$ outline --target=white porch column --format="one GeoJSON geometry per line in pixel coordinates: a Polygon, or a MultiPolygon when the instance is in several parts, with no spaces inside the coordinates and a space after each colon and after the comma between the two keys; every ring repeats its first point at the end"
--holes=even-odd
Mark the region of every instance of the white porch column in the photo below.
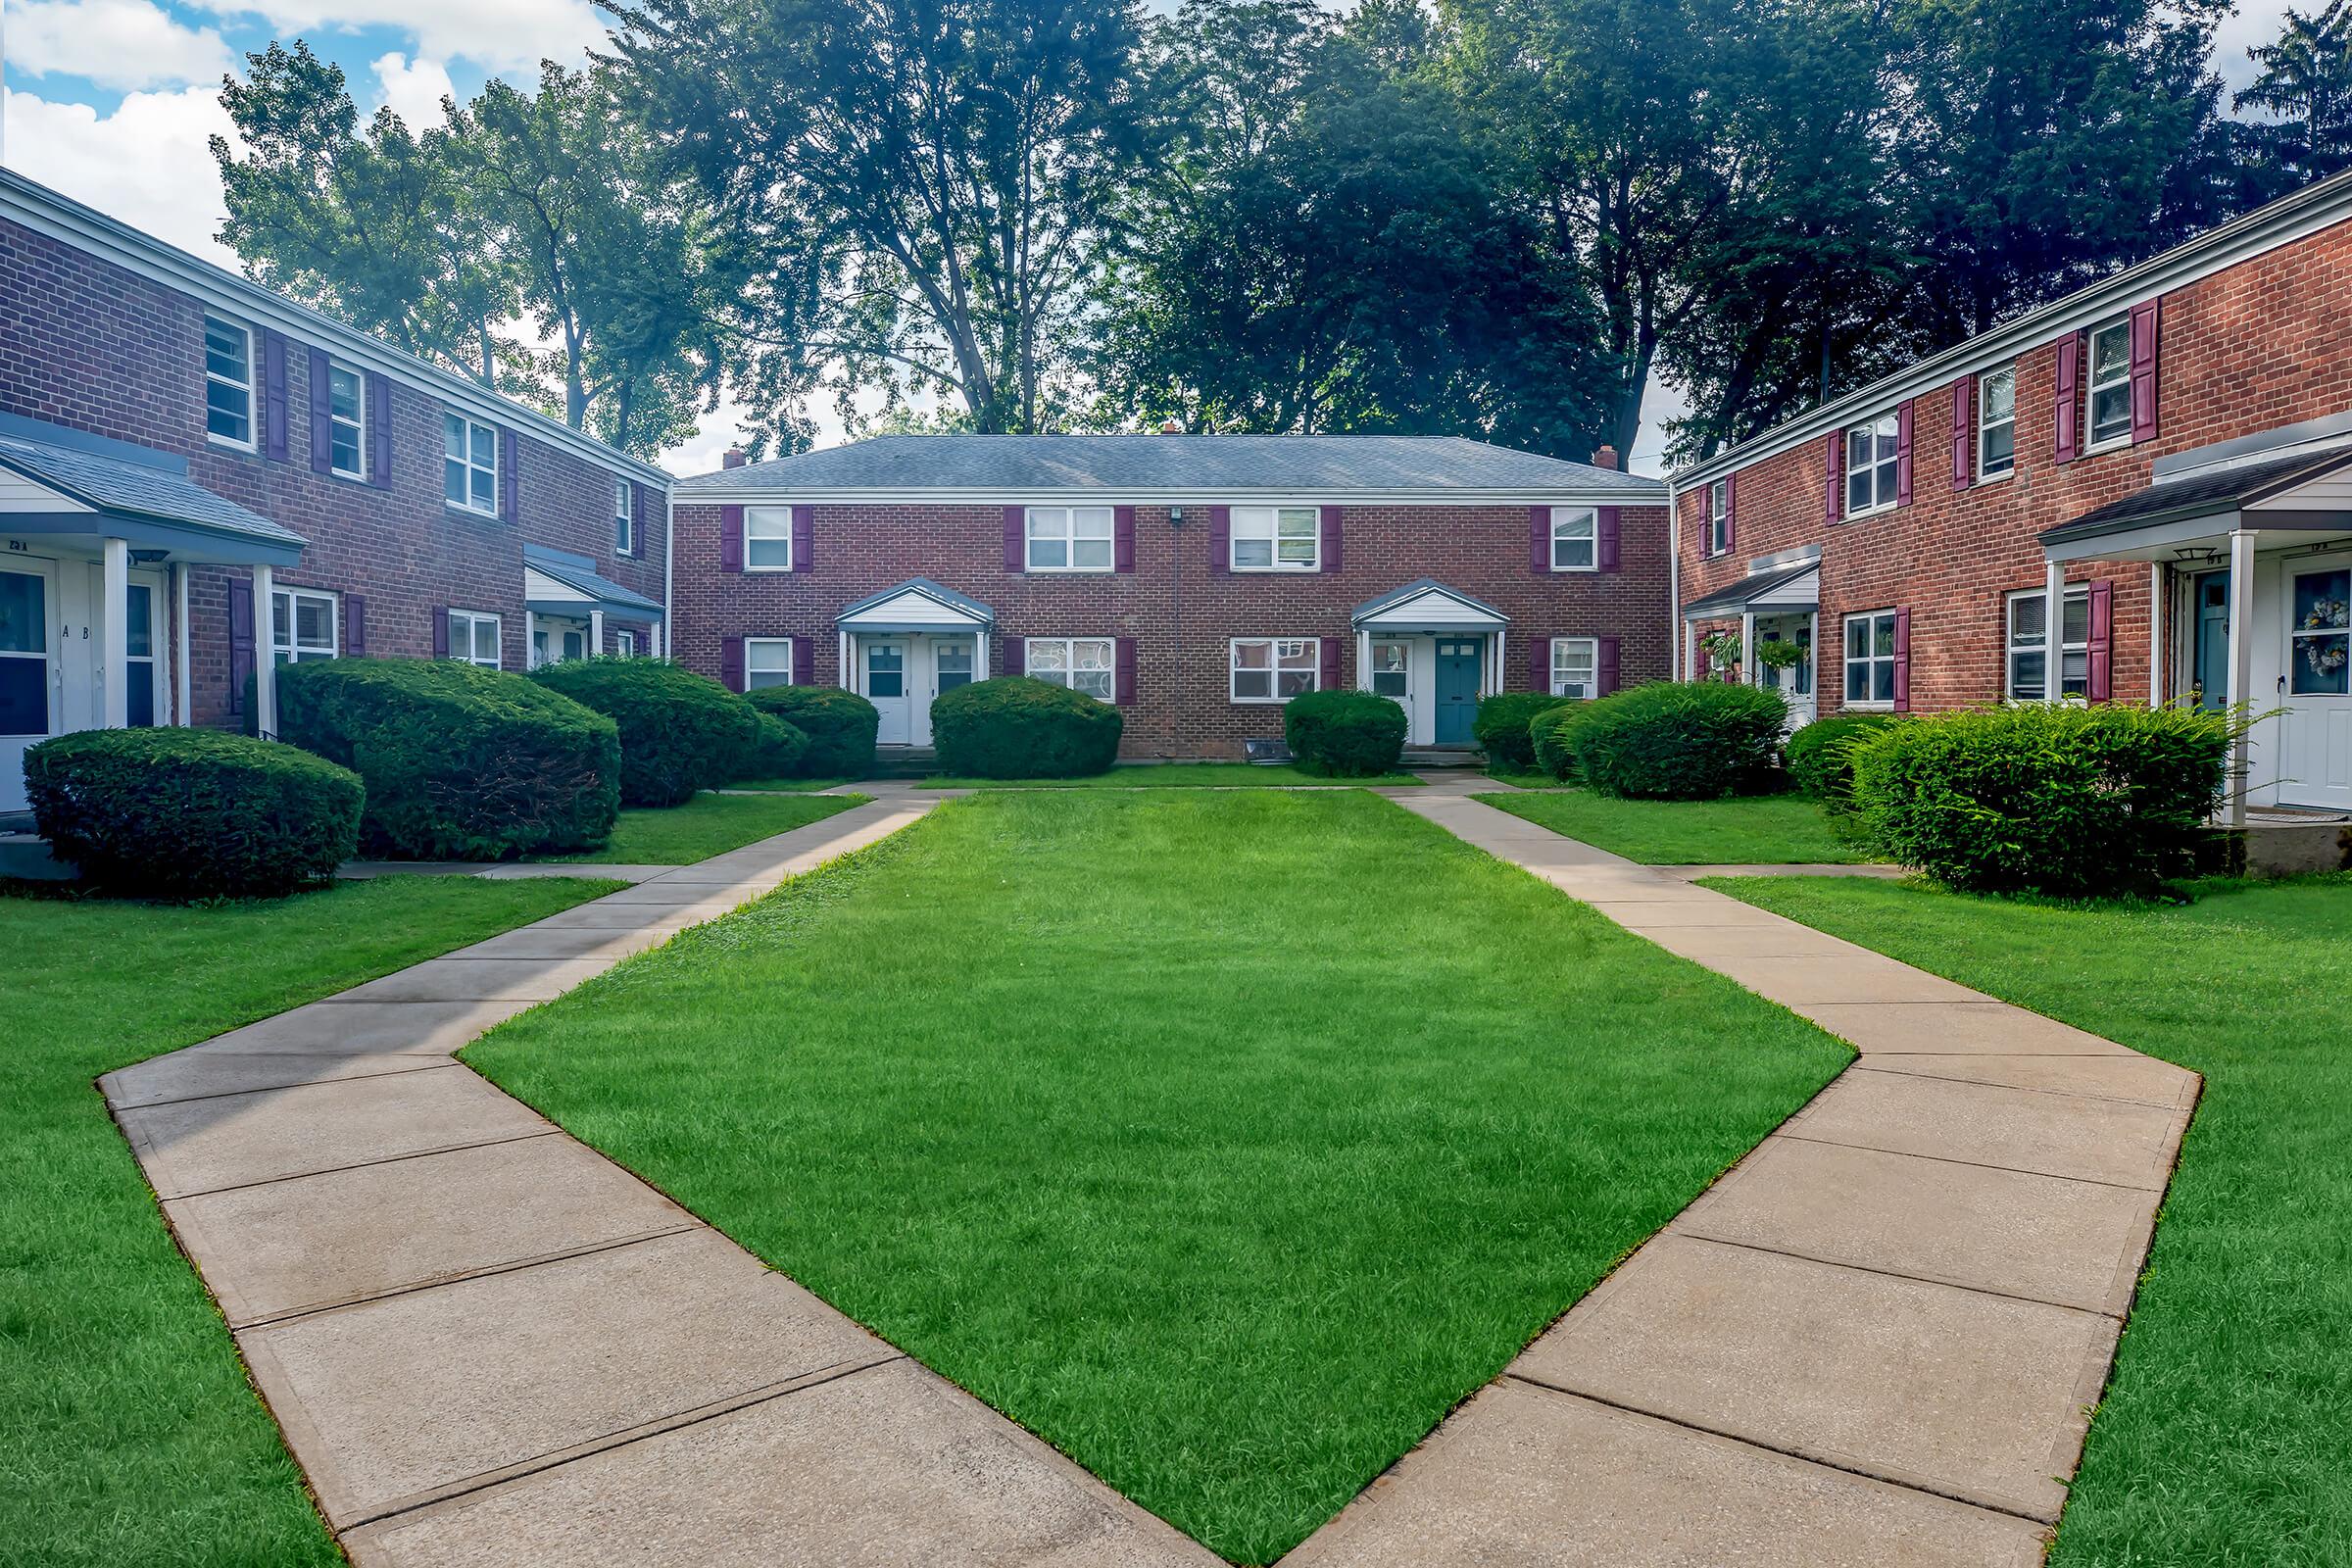
{"type": "Polygon", "coordinates": [[[103,706],[100,717],[103,727],[120,728],[127,725],[127,594],[128,547],[126,539],[110,537],[102,541],[102,586],[100,672],[103,706]]]}
{"type": "Polygon", "coordinates": [[[1370,650],[1371,638],[1368,630],[1359,627],[1356,638],[1356,658],[1357,689],[1367,691],[1372,690],[1372,675],[1370,650]]]}
{"type": "Polygon", "coordinates": [[[1741,683],[1752,685],[1758,684],[1755,658],[1755,616],[1752,610],[1743,610],[1741,620],[1741,658],[1740,662],[1741,683]]]}
{"type": "Polygon", "coordinates": [[[590,616],[590,658],[602,657],[605,649],[604,622],[604,614],[601,609],[592,609],[590,616]]]}
{"type": "MultiPolygon", "coordinates": [[[[2229,666],[2226,699],[2233,717],[2243,718],[2242,705],[2250,704],[2255,636],[2252,604],[2254,585],[2256,533],[2241,527],[2231,531],[2228,595],[2229,666]]],[[[2233,828],[2242,827],[2245,819],[2245,795],[2249,784],[2250,736],[2241,730],[2230,749],[2225,811],[2225,825],[2233,828]]]]}
{"type": "Polygon", "coordinates": [[[1681,654],[1681,670],[1678,678],[1687,681],[1697,679],[1697,656],[1695,623],[1685,617],[1682,621],[1681,654]]]}
{"type": "Polygon", "coordinates": [[[189,568],[185,563],[174,563],[172,568],[173,581],[174,667],[174,723],[183,727],[192,724],[191,633],[189,623],[189,568]]]}
{"type": "Polygon", "coordinates": [[[1507,664],[1505,661],[1505,631],[1498,627],[1493,637],[1494,666],[1494,682],[1490,690],[1498,694],[1507,689],[1507,664]]]}
{"type": "Polygon", "coordinates": [[[256,725],[261,736],[273,738],[276,727],[274,677],[274,602],[272,569],[266,564],[252,567],[255,628],[256,725]]]}
{"type": "Polygon", "coordinates": [[[989,654],[989,632],[984,626],[975,629],[974,681],[984,681],[990,678],[989,654]]]}
{"type": "Polygon", "coordinates": [[[524,618],[524,650],[526,670],[537,667],[536,645],[536,613],[526,608],[524,618]]]}
{"type": "Polygon", "coordinates": [[[2063,613],[2065,590],[2065,563],[2051,560],[2045,567],[2045,702],[2056,703],[2063,700],[2063,613]]]}
{"type": "Polygon", "coordinates": [[[2150,564],[2149,582],[2150,629],[2150,707],[2158,707],[2164,705],[2170,664],[2167,648],[2168,587],[2165,564],[2159,562],[2150,564]]]}
{"type": "Polygon", "coordinates": [[[837,684],[842,689],[854,692],[859,690],[854,676],[851,660],[853,635],[845,629],[837,633],[837,684]]]}

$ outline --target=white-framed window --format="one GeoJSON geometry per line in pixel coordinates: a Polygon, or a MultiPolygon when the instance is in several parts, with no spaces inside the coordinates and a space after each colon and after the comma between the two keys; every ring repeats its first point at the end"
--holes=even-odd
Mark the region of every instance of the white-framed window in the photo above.
{"type": "MultiPolygon", "coordinates": [[[[2009,595],[2006,604],[2005,696],[2016,702],[2039,702],[2047,700],[2047,591],[2036,589],[2009,595]]],[[[2085,698],[2088,690],[2088,648],[2089,609],[2087,584],[2068,588],[2062,600],[2060,696],[2085,698]]]]}
{"type": "Polygon", "coordinates": [[[1103,637],[1024,639],[1024,667],[1029,677],[1088,694],[1107,704],[1115,699],[1114,639],[1103,637]]]}
{"type": "Polygon", "coordinates": [[[1109,507],[1028,507],[1025,523],[1025,569],[1032,571],[1108,572],[1114,569],[1114,509],[1109,507]]]}
{"type": "Polygon", "coordinates": [[[1708,531],[1707,554],[1720,556],[1731,548],[1731,480],[1728,476],[1711,483],[1708,492],[1708,531]]]}
{"type": "Polygon", "coordinates": [[[1370,690],[1402,703],[1409,696],[1410,643],[1402,639],[1374,639],[1370,646],[1370,690]]]}
{"type": "Polygon", "coordinates": [[[1894,507],[1898,493],[1898,416],[1891,412],[1876,419],[1849,427],[1845,434],[1846,492],[1844,514],[1849,519],[1894,507]]]}
{"type": "Polygon", "coordinates": [[[635,658],[638,652],[638,636],[633,630],[619,629],[614,633],[614,649],[616,657],[625,658],[635,658]]]}
{"type": "Polygon", "coordinates": [[[1230,699],[1236,703],[1278,703],[1318,690],[1320,667],[1319,638],[1237,638],[1230,643],[1230,699]]]}
{"type": "Polygon", "coordinates": [[[1844,619],[1844,703],[1847,708],[1891,707],[1895,697],[1894,674],[1896,636],[1896,612],[1889,610],[1850,615],[1844,619]]]}
{"type": "Polygon", "coordinates": [[[337,657],[337,600],[331,593],[279,587],[272,592],[270,640],[273,662],[280,664],[337,657]]]}
{"type": "Polygon", "coordinates": [[[501,667],[501,620],[497,614],[453,609],[448,612],[450,657],[485,668],[496,669],[501,667]]]}
{"type": "Polygon", "coordinates": [[[1597,695],[1597,640],[1591,638],[1553,638],[1550,643],[1550,695],[1588,700],[1597,695]]]}
{"type": "Polygon", "coordinates": [[[788,507],[748,507],[744,514],[745,548],[744,565],[747,571],[788,571],[792,569],[792,509],[788,507]]]}
{"type": "Polygon", "coordinates": [[[795,684],[792,661],[792,644],[790,638],[747,638],[745,642],[745,684],[748,691],[795,684]]]}
{"type": "Polygon", "coordinates": [[[338,476],[362,480],[367,479],[366,404],[366,380],[361,372],[350,367],[330,361],[327,368],[328,453],[330,470],[338,476]]]}
{"type": "Polygon", "coordinates": [[[1550,532],[1550,564],[1553,571],[1585,571],[1597,569],[1597,512],[1591,508],[1556,507],[1551,510],[1550,532]]]}
{"type": "Polygon", "coordinates": [[[445,413],[445,502],[451,507],[493,515],[499,512],[499,437],[496,427],[454,413],[445,413]]]}
{"type": "Polygon", "coordinates": [[[2291,695],[2341,696],[2352,692],[2352,569],[2328,566],[2293,574],[2289,591],[2289,691],[2291,695]]]}
{"type": "Polygon", "coordinates": [[[2127,317],[2101,325],[2090,331],[2084,379],[2086,416],[2084,426],[2089,451],[2129,441],[2132,433],[2130,322],[2127,317]]]}
{"type": "Polygon", "coordinates": [[[2016,371],[2015,365],[1980,375],[1977,384],[1977,479],[1985,480],[2006,476],[2013,470],[2015,462],[2016,371]]]}
{"type": "Polygon", "coordinates": [[[1234,507],[1230,513],[1230,568],[1237,571],[1275,570],[1314,571],[1319,569],[1320,510],[1314,507],[1234,507]]]}
{"type": "Polygon", "coordinates": [[[250,451],[255,449],[254,393],[254,339],[249,327],[209,315],[204,318],[207,432],[209,440],[250,451]]]}
{"type": "Polygon", "coordinates": [[[614,482],[614,547],[617,553],[630,556],[636,554],[635,523],[633,505],[633,487],[630,481],[617,478],[614,482]]]}

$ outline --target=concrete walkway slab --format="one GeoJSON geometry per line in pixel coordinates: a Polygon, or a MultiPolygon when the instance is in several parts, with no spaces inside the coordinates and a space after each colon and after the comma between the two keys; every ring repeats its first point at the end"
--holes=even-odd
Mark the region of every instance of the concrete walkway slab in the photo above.
{"type": "Polygon", "coordinates": [[[612,967],[609,961],[593,958],[557,959],[511,957],[472,957],[454,955],[426,961],[354,988],[327,1002],[326,1006],[379,1002],[476,1002],[510,1000],[549,1001],[612,967]]]}
{"type": "Polygon", "coordinates": [[[1756,957],[1708,955],[1702,962],[1767,999],[1794,1007],[1821,1003],[1898,1003],[1981,1001],[1980,993],[1883,956],[1860,952],[1822,955],[1800,954],[1756,957]]]}
{"type": "Polygon", "coordinates": [[[2186,1119],[2184,1111],[2122,1102],[1899,1074],[1848,1072],[1785,1126],[1786,1136],[2162,1192],[2186,1119]]]}
{"type": "Polygon", "coordinates": [[[660,945],[676,933],[657,927],[613,930],[591,927],[549,927],[542,923],[507,932],[447,956],[452,958],[484,959],[595,959],[609,965],[634,954],[660,945]]]}
{"type": "Polygon", "coordinates": [[[98,1084],[111,1107],[119,1110],[273,1089],[446,1066],[445,1054],[337,1053],[318,1054],[288,1052],[248,1053],[198,1046],[107,1074],[98,1084]]]}
{"type": "Polygon", "coordinates": [[[1806,1016],[1867,1054],[1884,1052],[1948,1054],[1961,1053],[2136,1055],[2126,1048],[2071,1026],[1990,999],[1978,1001],[1911,1004],[1907,1005],[1809,1004],[1800,1008],[1806,1016]]]}
{"type": "Polygon", "coordinates": [[[356,1003],[339,997],[299,1006],[285,1013],[230,1031],[189,1049],[193,1051],[225,1050],[254,1054],[282,1051],[305,1054],[393,1053],[450,1054],[489,1029],[534,1004],[526,1000],[356,1003]]]}
{"type": "Polygon", "coordinates": [[[1893,1072],[2135,1102],[2185,1111],[2195,1103],[2200,1079],[2194,1073],[2152,1057],[2126,1054],[2077,1055],[1920,1053],[1916,1054],[1876,1054],[1857,1070],[1893,1072]]]}

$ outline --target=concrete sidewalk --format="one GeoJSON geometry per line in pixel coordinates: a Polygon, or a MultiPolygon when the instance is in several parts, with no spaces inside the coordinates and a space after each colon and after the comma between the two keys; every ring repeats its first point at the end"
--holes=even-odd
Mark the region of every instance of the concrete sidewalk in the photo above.
{"type": "Polygon", "coordinates": [[[1543,1563],[1964,1565],[2039,1563],[2102,1386],[2196,1092],[2196,1076],[1680,879],[1598,851],[1450,792],[1396,792],[1395,802],[1584,901],[1623,926],[1810,1018],[1855,1045],[1861,1057],[1288,1560],[1290,1564],[1543,1563]]]}

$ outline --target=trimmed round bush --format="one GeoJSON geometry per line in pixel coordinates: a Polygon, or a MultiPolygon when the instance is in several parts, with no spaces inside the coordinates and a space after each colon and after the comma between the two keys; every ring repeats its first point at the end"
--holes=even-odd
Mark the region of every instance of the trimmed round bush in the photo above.
{"type": "Polygon", "coordinates": [[[360,844],[370,855],[413,859],[504,859],[523,855],[593,850],[607,842],[616,817],[620,765],[617,732],[612,720],[514,673],[484,669],[457,660],[358,659],[298,662],[276,671],[280,737],[357,772],[368,788],[360,844]]]}
{"type": "Polygon", "coordinates": [[[1574,782],[1581,776],[1571,739],[1575,730],[1591,710],[1590,702],[1567,702],[1540,713],[1531,721],[1530,734],[1535,769],[1562,783],[1574,782]]]}
{"type": "Polygon", "coordinates": [[[1783,700],[1771,690],[1739,684],[1661,681],[1634,687],[1591,703],[1568,741],[1587,784],[1599,793],[1637,799],[1702,800],[1768,791],[1776,781],[1775,765],[1787,710],[1783,700]]]}
{"type": "Polygon", "coordinates": [[[1366,777],[1392,772],[1399,760],[1407,730],[1407,717],[1401,706],[1392,699],[1365,691],[1332,690],[1304,694],[1287,703],[1284,715],[1286,740],[1298,764],[1307,772],[1326,776],[1366,777]]]}
{"type": "Polygon", "coordinates": [[[739,776],[748,780],[768,780],[794,777],[811,744],[808,734],[790,721],[766,711],[757,711],[757,737],[739,776]]]}
{"type": "Polygon", "coordinates": [[[2245,718],[2178,708],[2034,704],[1950,712],[1881,728],[1852,743],[1853,800],[1871,843],[1888,858],[1961,891],[2081,898],[2152,891],[2167,877],[2189,874],[2225,789],[2230,744],[2245,718]]]}
{"type": "Polygon", "coordinates": [[[1487,755],[1490,769],[1504,772],[1531,772],[1537,767],[1530,727],[1536,716],[1573,700],[1536,692],[1504,692],[1481,698],[1472,724],[1474,738],[1487,755]]]}
{"type": "Polygon", "coordinates": [[[748,700],[759,710],[792,723],[808,737],[808,744],[793,775],[798,777],[863,779],[873,772],[879,712],[867,699],[838,687],[781,686],[758,689],[748,694],[748,700]]]}
{"type": "Polygon", "coordinates": [[[1846,713],[1820,718],[1798,729],[1786,744],[1785,765],[1791,782],[1798,791],[1818,801],[1832,813],[1850,810],[1853,785],[1850,752],[1856,742],[1874,731],[1904,720],[1905,715],[1883,713],[1846,713]]]}
{"type": "Polygon", "coordinates": [[[142,728],[78,732],[43,741],[24,755],[25,783],[36,825],[58,858],[75,864],[85,879],[109,891],[168,899],[279,897],[326,879],[356,852],[365,792],[358,774],[291,745],[203,729],[142,728]]]}
{"type": "Polygon", "coordinates": [[[1102,773],[1113,764],[1124,723],[1118,710],[1086,694],[1024,676],[1005,676],[968,684],[943,694],[933,702],[930,718],[940,770],[949,775],[991,778],[1070,777],[1102,773]]]}
{"type": "Polygon", "coordinates": [[[603,657],[546,664],[530,675],[534,682],[612,718],[618,727],[621,765],[620,802],[627,807],[669,807],[682,804],[704,789],[720,787],[743,776],[760,741],[758,711],[749,702],[710,678],[662,659],[603,657]]]}

